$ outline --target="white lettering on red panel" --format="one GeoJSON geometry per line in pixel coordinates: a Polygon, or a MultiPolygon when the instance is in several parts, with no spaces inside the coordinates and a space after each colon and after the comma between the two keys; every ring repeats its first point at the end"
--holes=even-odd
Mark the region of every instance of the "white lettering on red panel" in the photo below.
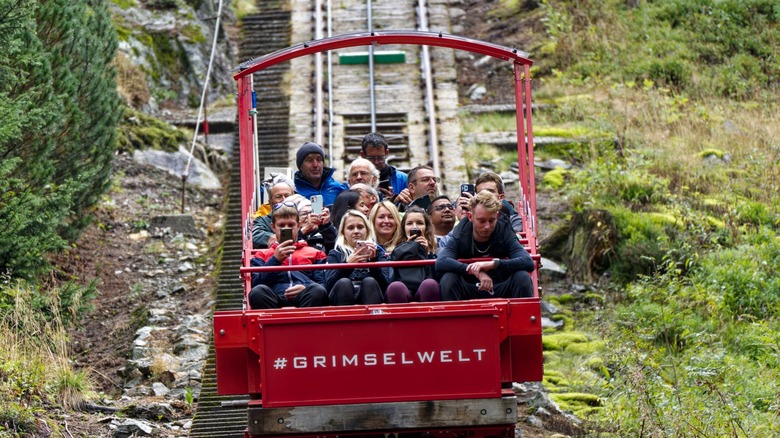
{"type": "MultiPolygon", "coordinates": [[[[296,356],[292,358],[292,368],[297,369],[320,368],[341,368],[365,366],[389,366],[423,364],[438,364],[460,362],[481,362],[486,349],[475,349],[471,350],[451,350],[404,352],[368,353],[360,355],[356,354],[349,355],[345,354],[325,356],[296,356]]],[[[273,368],[277,370],[285,369],[291,361],[286,357],[277,357],[273,363],[273,368]]]]}

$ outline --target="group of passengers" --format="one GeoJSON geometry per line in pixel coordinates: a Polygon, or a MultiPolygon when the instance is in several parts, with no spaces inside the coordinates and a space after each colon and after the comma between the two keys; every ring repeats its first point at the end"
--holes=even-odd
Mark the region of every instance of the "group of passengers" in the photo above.
{"type": "Polygon", "coordinates": [[[251,266],[297,266],[297,270],[253,273],[249,304],[252,309],[338,305],[444,301],[499,297],[516,298],[533,296],[533,285],[529,274],[534,268],[534,262],[518,240],[523,221],[504,197],[504,185],[499,175],[488,171],[476,179],[473,192],[464,190],[455,201],[439,193],[440,180],[430,166],[415,166],[408,175],[387,163],[390,148],[382,134],[370,133],[362,141],[361,156],[350,164],[346,173],[347,183],[339,183],[333,176],[335,169],[324,167],[324,148],[312,142],[305,142],[296,153],[297,170],[292,181],[280,174],[263,182],[270,201],[259,208],[252,226],[253,247],[257,248],[251,266]],[[396,267],[376,267],[372,262],[424,260],[435,259],[435,265],[396,267]],[[311,266],[326,263],[366,264],[364,268],[321,269],[311,266]],[[459,260],[475,258],[491,260],[468,263],[459,260]]]}

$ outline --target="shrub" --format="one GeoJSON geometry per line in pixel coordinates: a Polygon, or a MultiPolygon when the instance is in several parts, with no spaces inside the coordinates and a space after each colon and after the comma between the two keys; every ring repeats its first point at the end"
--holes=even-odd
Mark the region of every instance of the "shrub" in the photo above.
{"type": "Polygon", "coordinates": [[[755,245],[743,245],[736,248],[710,253],[701,260],[701,268],[697,273],[695,280],[718,292],[721,297],[721,310],[731,318],[750,316],[759,318],[780,317],[780,256],[780,243],[775,239],[755,245]]]}

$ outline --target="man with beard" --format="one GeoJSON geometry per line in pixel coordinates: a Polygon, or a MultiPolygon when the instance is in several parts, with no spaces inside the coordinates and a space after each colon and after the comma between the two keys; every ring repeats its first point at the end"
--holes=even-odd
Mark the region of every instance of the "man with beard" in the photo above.
{"type": "Polygon", "coordinates": [[[439,195],[439,190],[438,185],[441,179],[436,176],[432,168],[426,165],[422,165],[414,168],[409,172],[408,179],[408,187],[396,196],[395,203],[398,208],[401,212],[406,210],[409,206],[413,204],[425,209],[429,206],[432,199],[439,195]]]}
{"type": "Polygon", "coordinates": [[[445,195],[441,195],[433,200],[427,211],[432,223],[437,244],[438,252],[444,247],[449,239],[448,234],[453,230],[456,221],[453,202],[445,195]]]}
{"type": "Polygon", "coordinates": [[[299,194],[309,199],[314,195],[322,195],[323,199],[323,205],[331,205],[338,194],[345,190],[344,184],[337,181],[333,178],[334,169],[324,166],[324,151],[320,145],[312,142],[305,142],[299,149],[296,154],[296,163],[299,170],[295,172],[294,179],[295,186],[299,194]]]}
{"type": "Polygon", "coordinates": [[[440,281],[442,301],[451,301],[484,298],[520,298],[533,296],[533,285],[529,272],[533,271],[535,264],[526,250],[520,245],[512,228],[506,217],[500,214],[501,203],[495,195],[487,191],[481,191],[471,198],[467,215],[452,232],[452,238],[438,255],[435,271],[443,275],[440,281]],[[490,258],[493,260],[464,264],[457,259],[490,258]]]}
{"type": "Polygon", "coordinates": [[[384,198],[392,200],[392,198],[406,188],[408,184],[408,178],[406,174],[398,170],[394,166],[387,164],[387,159],[389,155],[389,147],[384,135],[377,133],[369,133],[362,139],[360,156],[370,161],[376,168],[379,172],[379,185],[378,189],[384,198]]]}

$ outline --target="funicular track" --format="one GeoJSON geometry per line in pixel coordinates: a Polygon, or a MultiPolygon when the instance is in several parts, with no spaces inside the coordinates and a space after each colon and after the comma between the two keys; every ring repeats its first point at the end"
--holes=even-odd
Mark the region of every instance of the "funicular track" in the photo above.
{"type": "MultiPolygon", "coordinates": [[[[289,133],[289,101],[279,87],[287,67],[283,65],[255,74],[255,88],[257,92],[258,107],[264,109],[258,116],[258,137],[262,166],[284,167],[288,165],[289,133]]],[[[238,274],[241,263],[241,236],[242,229],[238,143],[238,131],[234,137],[234,152],[231,158],[231,169],[228,193],[226,221],[215,305],[214,310],[242,309],[243,287],[238,274]]],[[[246,404],[247,398],[221,396],[217,395],[214,348],[212,343],[203,373],[201,391],[190,437],[243,437],[247,419],[246,404]]],[[[290,45],[290,15],[286,0],[263,0],[261,13],[245,17],[242,26],[243,36],[239,48],[240,59],[244,59],[278,50],[290,45]]]]}
{"type": "MultiPolygon", "coordinates": [[[[419,68],[419,52],[414,49],[408,52],[406,65],[391,66],[383,65],[376,72],[377,100],[376,131],[386,133],[395,165],[403,169],[431,162],[428,144],[431,129],[438,129],[438,145],[446,151],[447,160],[441,169],[445,182],[443,189],[449,191],[465,178],[463,166],[456,157],[460,148],[454,62],[449,49],[439,49],[431,54],[431,63],[437,72],[434,96],[440,128],[431,128],[427,123],[422,81],[419,68]]],[[[258,119],[257,128],[260,167],[290,167],[291,150],[314,137],[314,127],[309,121],[302,133],[294,128],[297,109],[291,110],[291,102],[296,96],[294,83],[292,93],[282,91],[285,75],[297,66],[283,63],[254,74],[254,88],[257,94],[258,119]]],[[[366,91],[367,66],[334,65],[334,75],[341,78],[332,83],[334,123],[334,167],[343,170],[350,160],[358,156],[360,139],[371,130],[366,91]]],[[[201,390],[190,437],[243,437],[247,424],[246,397],[219,396],[217,392],[215,358],[212,343],[203,373],[201,390]]],[[[238,273],[241,263],[241,235],[243,226],[240,205],[239,155],[235,152],[231,158],[231,174],[217,294],[214,311],[241,309],[243,304],[243,289],[238,273]]],[[[239,59],[244,60],[270,53],[302,41],[290,41],[295,33],[291,19],[302,11],[295,11],[289,0],[258,0],[260,13],[244,17],[242,24],[242,37],[239,47],[239,59]]],[[[414,28],[416,1],[408,0],[403,7],[391,0],[376,0],[374,24],[377,28],[414,28]]],[[[366,4],[364,0],[350,0],[344,2],[334,15],[334,34],[365,30],[366,4]]],[[[439,6],[430,11],[431,27],[448,28],[449,16],[443,3],[434,1],[439,6]]],[[[303,107],[311,111],[315,101],[312,94],[305,98],[303,107]]],[[[297,116],[310,121],[313,111],[297,116]]],[[[302,86],[308,91],[312,86],[310,82],[302,86]]],[[[238,150],[237,131],[234,142],[238,150]]],[[[313,39],[313,34],[303,38],[313,39]]]]}

